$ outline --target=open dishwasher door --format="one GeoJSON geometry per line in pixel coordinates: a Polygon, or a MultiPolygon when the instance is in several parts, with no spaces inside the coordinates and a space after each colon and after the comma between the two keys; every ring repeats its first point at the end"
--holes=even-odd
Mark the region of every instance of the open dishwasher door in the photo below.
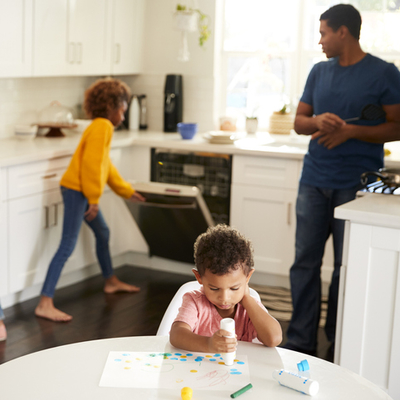
{"type": "Polygon", "coordinates": [[[189,186],[151,182],[131,182],[133,188],[145,197],[146,202],[133,202],[129,200],[124,201],[147,242],[151,255],[193,264],[194,243],[198,236],[206,231],[208,227],[214,225],[213,219],[205,202],[198,188],[189,186]]]}

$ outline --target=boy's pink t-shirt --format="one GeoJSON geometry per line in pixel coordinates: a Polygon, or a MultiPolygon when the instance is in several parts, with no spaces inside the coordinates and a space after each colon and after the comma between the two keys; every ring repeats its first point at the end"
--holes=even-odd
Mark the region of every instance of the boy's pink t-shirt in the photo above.
{"type": "MultiPolygon", "coordinates": [[[[210,337],[220,328],[220,322],[223,318],[219,314],[216,308],[206,297],[202,288],[199,290],[195,290],[184,294],[181,307],[174,322],[183,322],[189,325],[192,331],[197,334],[210,337]]],[[[234,318],[235,322],[235,331],[238,340],[250,342],[257,337],[257,333],[249,317],[245,308],[238,302],[234,318]]],[[[268,312],[262,304],[257,301],[261,308],[268,312]]]]}

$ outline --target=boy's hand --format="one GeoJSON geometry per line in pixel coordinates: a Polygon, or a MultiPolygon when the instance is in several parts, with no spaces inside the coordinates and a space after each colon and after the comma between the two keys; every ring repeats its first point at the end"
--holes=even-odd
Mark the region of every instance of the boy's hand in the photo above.
{"type": "Polygon", "coordinates": [[[138,192],[136,190],[130,198],[131,201],[134,202],[144,202],[146,199],[138,192]]]}
{"type": "Polygon", "coordinates": [[[235,338],[225,337],[231,335],[228,331],[220,329],[214,333],[212,337],[209,338],[209,344],[211,352],[216,352],[227,353],[236,351],[237,342],[236,335],[235,338]]]}
{"type": "Polygon", "coordinates": [[[90,222],[91,221],[97,216],[99,209],[99,205],[97,204],[89,204],[87,211],[84,214],[86,220],[90,222]]]}

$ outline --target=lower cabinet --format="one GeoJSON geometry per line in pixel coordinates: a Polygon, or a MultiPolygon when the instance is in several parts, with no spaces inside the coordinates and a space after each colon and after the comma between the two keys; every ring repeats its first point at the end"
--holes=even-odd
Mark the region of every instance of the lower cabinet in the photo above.
{"type": "Polygon", "coordinates": [[[0,296],[6,295],[8,292],[8,249],[7,218],[8,217],[7,210],[7,203],[0,201],[0,256],[0,296]]]}
{"type": "Polygon", "coordinates": [[[50,261],[58,245],[61,235],[63,211],[61,195],[60,190],[56,189],[43,194],[42,193],[9,201],[9,288],[10,292],[16,292],[34,284],[43,282],[50,261]]]}
{"type": "Polygon", "coordinates": [[[239,229],[253,243],[256,271],[288,276],[290,267],[294,260],[295,228],[295,212],[294,208],[297,194],[296,190],[260,187],[237,184],[232,186],[231,217],[231,224],[239,229]]]}

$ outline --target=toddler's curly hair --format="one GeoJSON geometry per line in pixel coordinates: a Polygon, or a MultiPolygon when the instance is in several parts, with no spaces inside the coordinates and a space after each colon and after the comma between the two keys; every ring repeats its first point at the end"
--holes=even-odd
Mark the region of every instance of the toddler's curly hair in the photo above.
{"type": "Polygon", "coordinates": [[[107,118],[110,111],[121,107],[122,103],[125,101],[129,103],[131,96],[131,92],[128,86],[123,82],[117,79],[111,78],[104,78],[98,80],[91,85],[85,92],[84,102],[83,107],[88,117],[92,119],[97,118],[107,118]]]}
{"type": "Polygon", "coordinates": [[[214,274],[219,275],[223,275],[228,273],[241,267],[246,277],[254,266],[253,253],[253,247],[250,241],[243,236],[237,229],[228,226],[223,223],[214,227],[208,228],[206,232],[200,235],[197,239],[194,245],[194,255],[196,267],[202,277],[207,269],[214,274]]]}

